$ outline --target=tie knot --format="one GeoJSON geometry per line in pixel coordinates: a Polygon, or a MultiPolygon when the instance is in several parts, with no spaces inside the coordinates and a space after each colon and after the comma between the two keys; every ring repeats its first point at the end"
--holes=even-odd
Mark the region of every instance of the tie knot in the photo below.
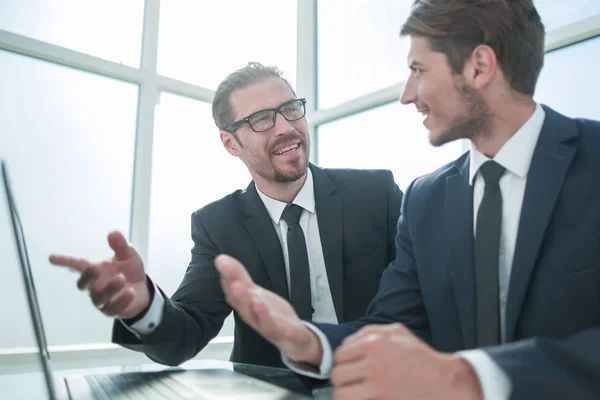
{"type": "Polygon", "coordinates": [[[504,173],[505,172],[505,168],[501,166],[501,165],[494,161],[487,161],[480,167],[480,171],[483,177],[486,184],[497,184],[504,173]]]}
{"type": "Polygon", "coordinates": [[[300,216],[303,210],[303,208],[295,204],[289,204],[284,210],[282,215],[282,219],[289,225],[298,224],[300,219],[300,216]]]}

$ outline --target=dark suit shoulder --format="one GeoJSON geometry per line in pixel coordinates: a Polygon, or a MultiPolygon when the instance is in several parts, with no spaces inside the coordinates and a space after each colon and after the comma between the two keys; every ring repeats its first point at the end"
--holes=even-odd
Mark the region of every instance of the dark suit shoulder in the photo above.
{"type": "Polygon", "coordinates": [[[600,145],[600,121],[596,120],[587,119],[581,118],[577,118],[573,120],[577,124],[580,134],[583,136],[584,140],[588,140],[592,143],[595,143],[596,145],[600,145]]]}
{"type": "Polygon", "coordinates": [[[209,203],[193,212],[192,216],[192,220],[200,219],[204,222],[215,222],[222,221],[224,218],[236,216],[240,210],[241,204],[241,198],[247,194],[247,190],[243,190],[239,189],[219,199],[209,203]]]}
{"type": "Polygon", "coordinates": [[[440,167],[434,171],[416,178],[409,187],[411,188],[411,192],[419,192],[437,190],[441,185],[441,187],[445,186],[446,178],[453,175],[460,173],[460,169],[468,162],[468,158],[469,152],[467,151],[458,158],[440,167]]]}
{"type": "Polygon", "coordinates": [[[371,187],[378,187],[382,185],[386,185],[388,181],[393,180],[393,174],[390,170],[382,169],[341,169],[326,168],[321,169],[329,178],[336,187],[359,187],[363,189],[371,187]]]}

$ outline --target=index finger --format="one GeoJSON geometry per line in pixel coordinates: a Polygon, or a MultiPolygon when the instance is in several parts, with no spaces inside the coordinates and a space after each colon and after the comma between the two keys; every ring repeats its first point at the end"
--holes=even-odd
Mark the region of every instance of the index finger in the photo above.
{"type": "Polygon", "coordinates": [[[49,258],[50,263],[54,265],[67,267],[81,273],[93,264],[90,261],[85,259],[66,255],[50,255],[49,258]]]}

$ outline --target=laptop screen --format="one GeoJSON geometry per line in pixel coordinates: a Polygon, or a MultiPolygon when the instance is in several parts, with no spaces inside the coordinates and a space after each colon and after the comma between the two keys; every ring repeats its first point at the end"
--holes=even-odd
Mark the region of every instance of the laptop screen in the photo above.
{"type": "Polygon", "coordinates": [[[31,320],[37,345],[39,352],[39,358],[48,390],[49,398],[52,400],[56,399],[56,393],[50,365],[50,359],[45,332],[44,332],[41,313],[35,287],[22,225],[16,206],[8,175],[6,163],[2,159],[1,168],[3,185],[8,207],[13,234],[14,242],[19,258],[19,262],[31,320]]]}

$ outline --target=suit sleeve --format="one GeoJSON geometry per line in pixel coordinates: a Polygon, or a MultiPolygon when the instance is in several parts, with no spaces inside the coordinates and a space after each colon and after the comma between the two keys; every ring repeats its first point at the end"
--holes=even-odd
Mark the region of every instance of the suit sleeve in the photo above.
{"type": "Polygon", "coordinates": [[[182,282],[171,298],[165,300],[162,320],[156,329],[151,333],[138,338],[117,320],[113,326],[113,342],[133,350],[143,352],[152,360],[165,365],[178,365],[196,356],[220,330],[226,317],[230,314],[231,308],[226,302],[219,281],[219,277],[213,262],[214,258],[219,252],[217,247],[210,238],[202,223],[199,213],[193,213],[192,218],[192,238],[194,242],[190,263],[182,282]]]}
{"type": "Polygon", "coordinates": [[[397,222],[397,233],[395,241],[396,254],[395,259],[383,272],[377,294],[369,306],[366,316],[356,320],[338,325],[326,324],[315,324],[326,336],[334,351],[346,337],[354,333],[364,326],[371,324],[385,324],[397,322],[403,323],[424,340],[430,342],[429,324],[423,301],[412,246],[412,242],[408,221],[408,216],[411,190],[414,182],[407,189],[402,200],[401,214],[397,222]]]}
{"type": "Polygon", "coordinates": [[[510,378],[513,390],[511,399],[516,400],[537,398],[544,399],[600,399],[600,327],[598,326],[563,339],[537,338],[528,339],[486,349],[486,351],[510,378]]]}

